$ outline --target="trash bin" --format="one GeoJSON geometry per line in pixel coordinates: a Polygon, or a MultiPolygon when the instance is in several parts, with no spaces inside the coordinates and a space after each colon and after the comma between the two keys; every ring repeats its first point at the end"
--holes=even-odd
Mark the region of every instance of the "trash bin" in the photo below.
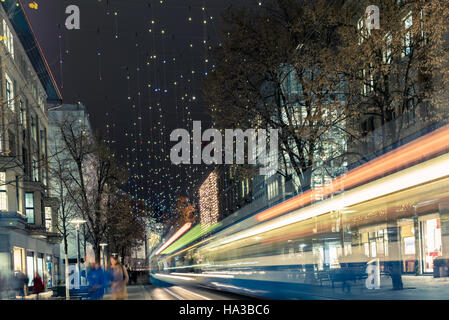
{"type": "Polygon", "coordinates": [[[447,277],[449,276],[449,259],[437,258],[433,261],[434,268],[433,269],[433,274],[434,278],[447,277]]]}

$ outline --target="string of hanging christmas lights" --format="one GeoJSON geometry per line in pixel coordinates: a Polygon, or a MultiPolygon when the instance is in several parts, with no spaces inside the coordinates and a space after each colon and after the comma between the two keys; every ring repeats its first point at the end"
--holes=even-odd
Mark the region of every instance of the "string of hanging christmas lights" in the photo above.
{"type": "MultiPolygon", "coordinates": [[[[160,28],[161,38],[160,47],[153,46],[152,61],[147,61],[149,72],[153,68],[153,85],[149,82],[148,87],[149,108],[151,112],[151,120],[156,119],[156,122],[150,121],[150,137],[148,144],[153,144],[153,148],[146,151],[149,152],[147,165],[150,164],[149,173],[151,180],[139,173],[139,156],[134,158],[129,167],[135,180],[129,183],[136,186],[148,185],[147,196],[151,199],[151,193],[156,193],[157,197],[154,201],[157,206],[167,207],[171,206],[165,200],[173,200],[173,193],[167,192],[167,188],[179,193],[182,192],[180,184],[184,181],[185,193],[191,193],[197,186],[197,181],[191,178],[200,170],[196,167],[190,167],[175,174],[166,168],[171,165],[169,158],[166,119],[168,113],[163,107],[163,95],[168,93],[170,85],[167,79],[167,64],[173,64],[175,72],[179,72],[178,61],[184,59],[176,59],[176,56],[170,57],[166,56],[166,46],[167,40],[166,31],[162,25],[160,28]],[[151,105],[153,97],[157,103],[155,109],[151,105]],[[183,172],[187,172],[183,179],[179,180],[183,172]],[[154,90],[149,89],[154,85],[154,90]],[[144,178],[146,183],[142,183],[144,178]]],[[[192,88],[193,79],[196,71],[194,67],[194,55],[190,54],[190,70],[188,78],[183,76],[184,72],[180,73],[179,80],[171,82],[176,89],[174,94],[176,122],[184,127],[189,127],[193,120],[191,116],[191,103],[196,100],[192,88]],[[178,120],[178,107],[177,103],[178,83],[184,86],[185,92],[181,99],[181,114],[182,124],[178,120]]],[[[153,44],[155,44],[155,38],[158,27],[154,18],[155,5],[150,2],[149,6],[151,11],[151,24],[148,30],[152,35],[153,44]]],[[[205,75],[207,71],[207,51],[205,50],[202,58],[205,75]]],[[[204,28],[202,40],[205,49],[207,44],[206,35],[208,30],[204,28]]],[[[140,111],[138,121],[142,124],[142,116],[140,111]]],[[[134,196],[138,198],[138,187],[136,187],[134,196]]],[[[194,44],[189,40],[189,48],[193,48],[194,44]]],[[[137,93],[140,101],[140,89],[137,93]]],[[[138,135],[142,135],[141,126],[138,135]]],[[[202,5],[203,18],[205,11],[202,5]]],[[[140,74],[140,68],[135,71],[140,74]]],[[[134,138],[135,143],[139,140],[134,138]]],[[[140,147],[135,146],[134,150],[140,147]]]]}
{"type": "MultiPolygon", "coordinates": [[[[219,34],[217,25],[220,13],[228,6],[222,1],[191,0],[187,2],[155,0],[127,0],[125,5],[122,0],[97,0],[97,8],[103,15],[108,24],[96,27],[91,24],[82,24],[80,32],[88,38],[96,42],[96,64],[98,85],[103,87],[111,74],[110,68],[116,68],[121,78],[112,80],[122,83],[120,92],[112,92],[103,95],[104,112],[106,139],[120,160],[126,167],[130,175],[127,188],[134,199],[143,201],[147,204],[162,211],[168,211],[176,205],[176,195],[185,195],[192,200],[206,173],[211,170],[207,166],[197,165],[173,165],[169,159],[171,143],[169,139],[171,131],[177,128],[183,128],[191,132],[193,120],[210,121],[204,114],[206,108],[201,97],[201,81],[207,81],[207,77],[214,67],[210,54],[212,48],[219,45],[219,34]],[[130,58],[116,61],[115,65],[107,64],[112,49],[129,53],[130,58]],[[131,28],[128,20],[132,11],[136,11],[136,19],[145,19],[140,28],[131,28]],[[115,48],[110,47],[111,40],[116,42],[115,48]]],[[[70,54],[70,44],[66,35],[68,30],[59,30],[59,49],[60,79],[64,78],[64,57],[70,54]]],[[[60,81],[60,86],[64,89],[64,82],[60,81]]]]}

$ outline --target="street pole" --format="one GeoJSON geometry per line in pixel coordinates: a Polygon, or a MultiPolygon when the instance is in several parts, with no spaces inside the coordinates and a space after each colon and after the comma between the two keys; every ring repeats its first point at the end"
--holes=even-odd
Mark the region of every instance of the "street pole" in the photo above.
{"type": "Polygon", "coordinates": [[[80,288],[81,286],[81,269],[80,264],[81,266],[80,259],[81,261],[80,248],[80,239],[79,235],[80,227],[78,223],[77,225],[77,238],[78,256],[77,262],[78,272],[78,278],[80,288]]]}
{"type": "Polygon", "coordinates": [[[100,243],[100,245],[102,249],[102,254],[103,266],[103,270],[107,269],[106,268],[105,259],[105,248],[107,245],[107,243],[100,243]]]}
{"type": "Polygon", "coordinates": [[[75,224],[77,232],[77,241],[78,255],[77,259],[78,277],[79,285],[81,288],[81,264],[80,245],[80,225],[87,222],[85,220],[77,219],[70,221],[70,223],[75,224]]]}

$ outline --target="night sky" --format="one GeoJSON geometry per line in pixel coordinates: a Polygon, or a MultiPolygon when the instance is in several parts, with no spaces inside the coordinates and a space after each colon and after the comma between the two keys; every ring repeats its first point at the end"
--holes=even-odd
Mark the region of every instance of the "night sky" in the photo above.
{"type": "MultiPolygon", "coordinates": [[[[203,129],[209,124],[201,94],[201,82],[206,80],[215,62],[210,58],[210,48],[218,45],[221,37],[221,20],[220,13],[230,5],[242,5],[242,0],[162,0],[70,0],[36,0],[39,6],[38,10],[29,9],[28,4],[31,0],[22,1],[27,7],[27,13],[59,86],[65,103],[83,103],[87,107],[93,128],[104,132],[118,158],[130,172],[131,177],[127,189],[134,197],[147,200],[153,205],[168,206],[177,194],[192,195],[197,188],[199,179],[210,169],[205,166],[173,166],[169,160],[170,148],[175,144],[169,141],[170,132],[177,127],[191,130],[193,120],[203,120],[203,129]],[[67,30],[65,26],[65,8],[73,4],[78,5],[81,13],[81,30],[67,30]]],[[[245,5],[257,5],[256,1],[246,1],[245,5]]]]}

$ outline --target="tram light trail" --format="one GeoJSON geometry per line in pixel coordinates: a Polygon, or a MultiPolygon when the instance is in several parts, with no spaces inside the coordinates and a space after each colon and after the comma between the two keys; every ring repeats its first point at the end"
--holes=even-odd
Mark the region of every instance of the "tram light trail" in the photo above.
{"type": "Polygon", "coordinates": [[[182,227],[161,247],[156,251],[155,255],[157,255],[160,253],[172,243],[188,230],[189,230],[192,225],[190,222],[188,223],[187,223],[182,227]]]}
{"type": "Polygon", "coordinates": [[[449,148],[449,126],[446,126],[417,139],[392,151],[374,159],[348,172],[347,174],[337,177],[321,190],[311,189],[284,202],[259,213],[254,217],[258,221],[265,221],[310,204],[317,196],[324,197],[328,196],[338,191],[348,190],[349,188],[357,186],[390,173],[426,158],[433,156],[449,148]]]}

